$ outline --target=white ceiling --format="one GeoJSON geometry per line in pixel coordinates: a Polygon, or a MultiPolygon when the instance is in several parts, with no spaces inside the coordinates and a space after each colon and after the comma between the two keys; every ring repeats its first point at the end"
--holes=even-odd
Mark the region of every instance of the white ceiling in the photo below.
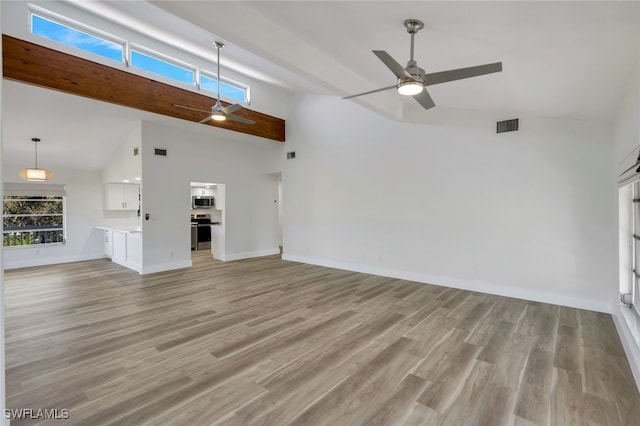
{"type": "MultiPolygon", "coordinates": [[[[511,116],[528,115],[610,121],[615,115],[628,81],[640,55],[640,2],[441,2],[323,1],[249,2],[157,1],[83,2],[85,8],[113,14],[116,20],[134,26],[146,21],[145,32],[157,31],[165,38],[175,31],[177,44],[188,43],[209,52],[212,37],[221,38],[235,47],[226,51],[227,65],[247,74],[294,90],[342,96],[394,84],[396,78],[371,52],[372,48],[385,50],[404,65],[409,56],[409,37],[401,23],[407,18],[421,19],[426,26],[416,37],[416,60],[428,72],[502,61],[504,72],[430,87],[430,92],[438,106],[432,111],[417,111],[411,98],[408,105],[413,117],[438,117],[438,111],[455,110],[511,116]]],[[[32,137],[42,137],[39,153],[42,166],[66,165],[73,168],[99,170],[115,150],[114,141],[122,141],[139,119],[161,119],[155,115],[6,81],[3,85],[3,160],[31,164],[33,157],[32,137]]],[[[364,106],[396,118],[406,100],[392,91],[356,99],[364,106]]],[[[178,120],[165,119],[175,125],[187,125],[178,120]]]]}
{"type": "MultiPolygon", "coordinates": [[[[502,61],[504,72],[430,87],[432,96],[439,107],[518,114],[584,119],[612,120],[626,85],[640,54],[640,2],[518,2],[349,1],[270,1],[238,2],[160,1],[155,4],[203,27],[231,38],[239,45],[261,52],[280,65],[306,73],[341,95],[360,92],[394,84],[396,78],[370,51],[374,49],[386,50],[403,65],[408,60],[410,39],[403,26],[404,18],[415,18],[424,21],[426,27],[416,35],[416,59],[421,67],[430,72],[502,61]],[[324,56],[322,61],[316,60],[319,51],[324,56]],[[235,18],[242,18],[243,26],[235,18]]],[[[385,100],[401,98],[394,93],[385,100]]]]}

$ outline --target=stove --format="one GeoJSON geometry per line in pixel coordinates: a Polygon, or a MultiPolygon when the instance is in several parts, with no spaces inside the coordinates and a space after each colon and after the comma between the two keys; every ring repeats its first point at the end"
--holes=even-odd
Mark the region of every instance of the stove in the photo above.
{"type": "Polygon", "coordinates": [[[191,217],[191,249],[196,250],[211,249],[211,214],[193,214],[191,217]]]}

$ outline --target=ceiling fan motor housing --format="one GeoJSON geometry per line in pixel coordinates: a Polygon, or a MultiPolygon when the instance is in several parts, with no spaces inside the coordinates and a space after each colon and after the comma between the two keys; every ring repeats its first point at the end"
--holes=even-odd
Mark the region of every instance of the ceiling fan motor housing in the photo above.
{"type": "Polygon", "coordinates": [[[424,28],[424,24],[422,21],[415,19],[408,19],[404,21],[404,25],[406,28],[408,33],[413,34],[417,33],[417,32],[423,28],[424,28]]]}

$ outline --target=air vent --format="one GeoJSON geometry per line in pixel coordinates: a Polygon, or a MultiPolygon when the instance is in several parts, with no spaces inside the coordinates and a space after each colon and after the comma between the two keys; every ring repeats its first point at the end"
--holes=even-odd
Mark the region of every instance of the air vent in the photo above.
{"type": "Polygon", "coordinates": [[[296,155],[295,151],[291,151],[293,152],[287,152],[287,159],[295,159],[296,155]]]}
{"type": "Polygon", "coordinates": [[[500,121],[497,122],[497,133],[510,132],[514,131],[518,131],[519,127],[519,119],[515,118],[517,119],[512,119],[508,120],[500,121]]]}
{"type": "Polygon", "coordinates": [[[157,156],[167,156],[167,151],[166,149],[158,148],[154,148],[154,154],[157,156]]]}

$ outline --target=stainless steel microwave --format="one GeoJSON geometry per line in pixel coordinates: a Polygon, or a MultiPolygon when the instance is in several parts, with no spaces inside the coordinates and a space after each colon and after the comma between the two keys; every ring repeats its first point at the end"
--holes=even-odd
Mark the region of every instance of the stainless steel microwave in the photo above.
{"type": "Polygon", "coordinates": [[[215,197],[211,196],[192,196],[192,209],[205,208],[215,208],[215,197]]]}

